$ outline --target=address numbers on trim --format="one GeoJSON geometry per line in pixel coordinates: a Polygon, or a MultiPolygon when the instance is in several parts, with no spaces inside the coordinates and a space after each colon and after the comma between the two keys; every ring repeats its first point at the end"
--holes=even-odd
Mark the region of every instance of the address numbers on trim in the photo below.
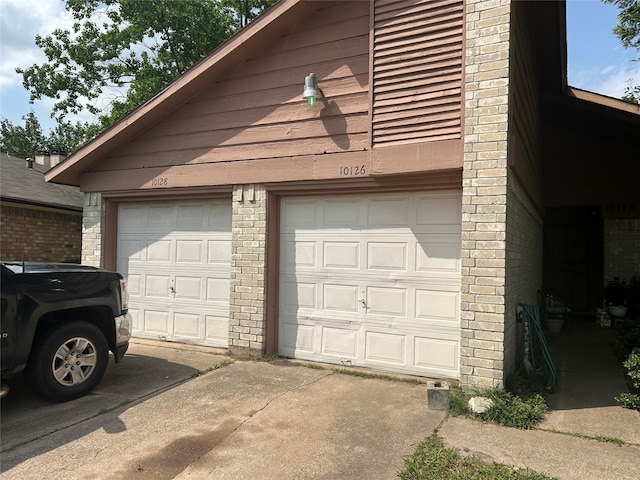
{"type": "Polygon", "coordinates": [[[168,186],[168,178],[166,177],[156,177],[151,180],[151,186],[155,187],[159,187],[168,186]]]}
{"type": "Polygon", "coordinates": [[[366,175],[365,165],[345,166],[340,166],[340,176],[347,176],[351,177],[356,176],[362,176],[366,175]]]}

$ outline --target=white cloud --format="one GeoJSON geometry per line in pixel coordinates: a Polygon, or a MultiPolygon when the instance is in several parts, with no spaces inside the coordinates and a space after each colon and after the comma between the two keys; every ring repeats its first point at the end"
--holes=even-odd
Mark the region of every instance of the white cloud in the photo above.
{"type": "Polygon", "coordinates": [[[616,98],[622,97],[630,81],[635,85],[640,84],[640,62],[636,61],[631,61],[613,65],[609,65],[604,68],[597,66],[579,71],[570,72],[569,78],[569,82],[572,86],[616,98]]]}
{"type": "MultiPolygon", "coordinates": [[[[49,117],[56,100],[45,97],[36,101],[32,105],[28,103],[29,94],[22,84],[22,76],[14,71],[18,67],[25,69],[35,64],[43,64],[47,58],[35,42],[35,35],[48,36],[56,29],[71,30],[74,20],[71,14],[64,9],[64,0],[0,0],[0,116],[16,123],[21,123],[21,117],[33,109],[45,131],[52,129],[56,123],[49,117]]],[[[85,111],[78,115],[69,115],[66,119],[72,122],[96,121],[96,116],[85,111]]],[[[109,102],[103,99],[97,99],[94,103],[101,106],[109,102]]],[[[100,23],[106,20],[103,16],[100,23]]]]}
{"type": "Polygon", "coordinates": [[[598,92],[612,97],[619,98],[624,95],[626,89],[629,85],[630,80],[633,85],[640,85],[640,62],[635,62],[631,64],[618,69],[617,69],[604,78],[602,78],[600,84],[596,86],[598,92]]]}
{"type": "Polygon", "coordinates": [[[600,74],[605,75],[611,72],[616,70],[616,69],[615,65],[608,65],[608,66],[601,70],[600,73],[600,74]]]}
{"type": "Polygon", "coordinates": [[[0,93],[21,84],[21,76],[15,72],[16,67],[26,68],[45,59],[44,55],[35,44],[35,38],[36,34],[47,35],[57,28],[66,28],[72,24],[72,20],[65,10],[63,1],[58,0],[2,0],[0,7],[0,93]]]}

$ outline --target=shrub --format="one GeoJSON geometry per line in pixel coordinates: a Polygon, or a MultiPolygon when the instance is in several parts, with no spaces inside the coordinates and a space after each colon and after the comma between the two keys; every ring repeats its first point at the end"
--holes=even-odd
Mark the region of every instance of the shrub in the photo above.
{"type": "Polygon", "coordinates": [[[620,361],[625,361],[632,353],[636,349],[640,349],[640,318],[634,321],[627,321],[622,323],[617,329],[617,343],[615,351],[620,361]]]}
{"type": "Polygon", "coordinates": [[[482,420],[489,421],[502,425],[522,429],[530,429],[543,420],[547,411],[546,398],[539,392],[544,392],[544,388],[528,381],[522,377],[507,382],[508,389],[496,388],[483,391],[465,392],[458,390],[453,390],[450,398],[449,413],[454,416],[469,415],[482,420]],[[486,412],[477,414],[472,412],[468,404],[469,399],[474,396],[480,396],[488,398],[492,401],[492,405],[486,412]]]}
{"type": "Polygon", "coordinates": [[[616,401],[625,407],[634,409],[640,411],[640,348],[636,348],[631,353],[623,364],[623,365],[627,370],[627,374],[629,378],[629,393],[623,393],[615,397],[616,401]]]}

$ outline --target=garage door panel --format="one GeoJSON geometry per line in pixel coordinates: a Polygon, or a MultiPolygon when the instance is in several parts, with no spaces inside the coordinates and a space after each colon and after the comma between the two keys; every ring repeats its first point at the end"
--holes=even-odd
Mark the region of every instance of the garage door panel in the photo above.
{"type": "Polygon", "coordinates": [[[347,241],[341,242],[332,241],[323,243],[323,266],[326,268],[353,269],[360,269],[360,242],[347,241]]]}
{"type": "Polygon", "coordinates": [[[130,289],[130,308],[137,311],[139,319],[132,329],[135,336],[173,340],[212,346],[226,346],[228,342],[231,246],[231,206],[229,201],[176,201],[121,204],[118,211],[117,269],[128,278],[130,289]]]}
{"type": "Polygon", "coordinates": [[[286,318],[283,321],[279,330],[279,337],[278,339],[280,351],[290,356],[294,356],[296,352],[304,352],[311,356],[316,349],[315,344],[316,327],[313,325],[307,325],[299,323],[287,323],[286,318]]]}
{"type": "Polygon", "coordinates": [[[359,302],[358,297],[359,285],[335,284],[324,283],[322,291],[323,295],[322,303],[324,310],[336,312],[357,312],[359,308],[359,302]]]}
{"type": "Polygon", "coordinates": [[[145,250],[146,254],[144,259],[148,262],[158,262],[169,263],[172,258],[172,242],[169,240],[155,240],[147,243],[145,250]]]}
{"type": "Polygon", "coordinates": [[[329,200],[325,201],[322,208],[323,213],[321,225],[317,225],[318,227],[329,228],[346,228],[351,229],[355,225],[360,225],[360,208],[361,202],[355,198],[353,199],[329,200]]]}
{"type": "Polygon", "coordinates": [[[460,335],[459,309],[461,284],[460,263],[460,216],[461,200],[459,192],[421,193],[282,199],[281,231],[279,325],[279,352],[286,356],[337,363],[348,360],[354,365],[375,367],[403,373],[457,376],[460,335]],[[432,215],[420,211],[421,207],[432,210],[432,215]]]}
{"type": "Polygon", "coordinates": [[[437,292],[426,290],[416,290],[416,319],[423,319],[427,320],[432,319],[450,322],[458,322],[460,298],[458,293],[454,292],[437,292]]]}
{"type": "Polygon", "coordinates": [[[215,302],[220,302],[223,304],[228,304],[230,296],[230,280],[227,278],[222,278],[219,277],[215,278],[206,278],[206,299],[208,304],[215,302]]]}
{"type": "Polygon", "coordinates": [[[194,300],[199,302],[205,299],[203,288],[203,281],[202,277],[196,276],[185,276],[175,275],[174,278],[175,282],[174,293],[174,299],[179,300],[194,300]]]}
{"type": "Polygon", "coordinates": [[[231,231],[232,223],[232,208],[230,202],[217,202],[208,204],[208,219],[206,225],[206,231],[212,234],[216,234],[217,233],[226,236],[231,231]]]}
{"type": "Polygon", "coordinates": [[[146,218],[146,224],[152,231],[171,231],[175,225],[177,220],[176,209],[173,205],[162,205],[164,206],[155,205],[149,206],[146,218]]]}
{"type": "Polygon", "coordinates": [[[143,295],[146,297],[150,297],[167,298],[170,291],[171,281],[171,277],[168,275],[147,275],[144,280],[144,284],[145,286],[143,295]]]}
{"type": "Polygon", "coordinates": [[[280,309],[284,311],[294,310],[294,312],[300,309],[317,309],[317,283],[298,283],[294,281],[282,282],[281,285],[283,289],[281,297],[280,309]]]}
{"type": "Polygon", "coordinates": [[[286,207],[282,209],[281,214],[283,221],[283,225],[287,225],[287,229],[283,230],[283,233],[287,231],[293,231],[297,228],[306,227],[313,227],[317,224],[315,202],[304,200],[295,200],[287,203],[286,207]]]}
{"type": "Polygon", "coordinates": [[[416,261],[415,270],[419,272],[426,272],[433,271],[435,276],[439,272],[449,272],[459,274],[460,270],[460,246],[459,241],[454,241],[454,236],[447,239],[439,239],[435,241],[432,239],[422,239],[416,246],[416,261]]]}
{"type": "Polygon", "coordinates": [[[365,334],[366,338],[365,357],[368,361],[396,366],[406,366],[406,336],[404,335],[367,331],[365,334]]]}
{"type": "Polygon", "coordinates": [[[207,223],[204,221],[206,213],[206,204],[191,204],[187,205],[177,205],[177,217],[176,226],[192,231],[206,231],[208,227],[207,223]]]}
{"type": "Polygon", "coordinates": [[[118,229],[119,233],[125,233],[132,230],[137,230],[141,225],[146,224],[145,214],[146,208],[138,205],[122,205],[118,211],[118,229]]]}
{"type": "Polygon", "coordinates": [[[176,262],[183,263],[190,263],[201,264],[203,261],[203,242],[200,240],[176,240],[176,262]]]}
{"type": "Polygon", "coordinates": [[[219,264],[227,266],[230,265],[231,255],[231,244],[230,240],[209,240],[207,243],[207,263],[211,265],[214,264],[219,264]]]}
{"type": "Polygon", "coordinates": [[[169,334],[169,312],[147,309],[142,310],[143,316],[143,329],[147,332],[165,336],[169,334]]]}
{"type": "Polygon", "coordinates": [[[192,339],[199,339],[202,335],[200,321],[201,315],[184,312],[174,312],[173,317],[173,322],[174,328],[173,333],[175,337],[178,337],[192,339]]]}
{"type": "Polygon", "coordinates": [[[370,270],[394,270],[403,272],[407,271],[408,259],[408,246],[406,242],[367,242],[367,268],[370,270]]]}
{"type": "Polygon", "coordinates": [[[366,287],[367,294],[365,302],[367,315],[379,315],[390,316],[396,318],[406,318],[407,314],[407,306],[408,292],[406,288],[380,287],[366,287]]]}
{"type": "Polygon", "coordinates": [[[417,200],[416,217],[416,225],[441,226],[450,226],[452,231],[456,231],[460,228],[461,218],[460,198],[458,194],[452,194],[450,195],[440,195],[436,196],[430,195],[418,196],[417,200]]]}
{"type": "Polygon", "coordinates": [[[317,245],[315,241],[304,241],[296,242],[293,240],[285,240],[282,244],[284,264],[294,269],[311,268],[315,268],[317,256],[316,251],[317,245]]]}
{"type": "Polygon", "coordinates": [[[218,315],[204,315],[206,327],[205,338],[207,344],[212,346],[224,348],[228,345],[228,311],[224,314],[218,315]]]}
{"type": "Polygon", "coordinates": [[[340,358],[355,359],[357,350],[358,338],[358,332],[354,330],[345,328],[321,327],[321,354],[340,358]]]}
{"type": "Polygon", "coordinates": [[[401,227],[406,228],[409,220],[409,200],[408,196],[403,196],[399,197],[371,198],[368,203],[367,218],[367,227],[371,228],[390,227],[401,227]]]}
{"type": "Polygon", "coordinates": [[[449,340],[424,337],[415,337],[415,367],[429,371],[437,372],[445,376],[454,374],[458,372],[459,342],[456,338],[449,340]]]}

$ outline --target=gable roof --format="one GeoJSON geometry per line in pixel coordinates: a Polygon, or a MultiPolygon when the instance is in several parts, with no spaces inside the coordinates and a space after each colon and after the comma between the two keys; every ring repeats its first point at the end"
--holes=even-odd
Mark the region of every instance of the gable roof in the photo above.
{"type": "MultiPolygon", "coordinates": [[[[82,173],[92,170],[109,155],[126,143],[137,137],[186,103],[200,92],[217,81],[229,69],[243,62],[253,53],[323,7],[327,0],[281,0],[140,107],[45,174],[46,181],[72,185],[80,185],[82,173]]],[[[581,116],[581,112],[586,110],[598,113],[598,118],[617,118],[617,128],[610,128],[613,133],[635,128],[640,120],[637,109],[630,108],[624,102],[595,94],[589,94],[567,86],[566,69],[565,0],[559,0],[554,2],[520,2],[526,9],[526,18],[534,35],[535,53],[543,95],[548,111],[547,117],[552,123],[559,118],[558,111],[565,115],[581,116]]]]}
{"type": "Polygon", "coordinates": [[[4,201],[12,201],[17,203],[60,208],[67,210],[82,211],[84,200],[84,196],[77,187],[45,183],[44,176],[50,168],[34,163],[30,169],[26,160],[1,153],[0,158],[0,198],[4,201]]]}
{"type": "Polygon", "coordinates": [[[81,173],[89,170],[120,145],[138,135],[184,104],[197,93],[211,84],[229,68],[245,60],[251,53],[279,35],[285,30],[321,7],[322,1],[288,0],[281,0],[224,43],[144,104],[49,171],[45,176],[46,181],[79,186],[81,173]]]}

